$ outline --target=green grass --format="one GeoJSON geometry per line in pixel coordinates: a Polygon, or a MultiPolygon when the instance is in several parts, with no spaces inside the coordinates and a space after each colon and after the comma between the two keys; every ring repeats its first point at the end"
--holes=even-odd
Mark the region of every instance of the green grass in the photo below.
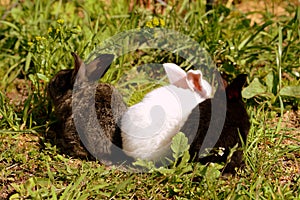
{"type": "MultiPolygon", "coordinates": [[[[102,199],[106,198],[127,199],[300,199],[300,165],[300,139],[299,112],[292,111],[299,109],[300,61],[300,8],[287,2],[285,7],[286,12],[285,16],[275,16],[266,10],[262,11],[262,22],[251,25],[247,15],[233,8],[229,9],[221,5],[211,12],[208,19],[203,1],[196,1],[189,4],[187,0],[166,9],[165,14],[155,14],[151,11],[136,7],[132,13],[128,12],[128,1],[113,1],[107,6],[105,2],[93,1],[23,1],[0,6],[0,50],[0,74],[2,78],[0,82],[0,197],[16,199],[102,199]],[[249,74],[249,85],[243,92],[252,124],[245,150],[246,167],[235,176],[220,176],[220,165],[203,166],[196,163],[191,164],[184,162],[178,166],[169,169],[163,168],[158,169],[152,168],[152,173],[143,174],[125,173],[115,167],[108,168],[96,162],[71,158],[64,154],[46,138],[53,119],[52,111],[46,92],[47,83],[57,71],[74,66],[70,52],[75,51],[86,60],[89,54],[95,50],[100,43],[122,31],[139,28],[146,28],[154,17],[166,22],[161,27],[175,30],[192,38],[208,51],[220,71],[226,73],[230,79],[241,73],[249,74]]],[[[147,63],[184,62],[178,55],[162,51],[146,50],[142,52],[132,52],[117,59],[102,80],[114,84],[130,70],[147,63]]],[[[152,88],[143,76],[131,80],[129,75],[128,80],[135,84],[140,91],[127,100],[130,105],[142,98],[143,94],[152,88]]]]}

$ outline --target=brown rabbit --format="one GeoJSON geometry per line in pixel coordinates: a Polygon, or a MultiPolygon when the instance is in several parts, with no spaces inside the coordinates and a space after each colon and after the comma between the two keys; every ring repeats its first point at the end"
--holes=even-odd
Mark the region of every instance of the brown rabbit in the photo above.
{"type": "Polygon", "coordinates": [[[235,168],[239,167],[243,164],[242,162],[243,152],[240,148],[242,147],[242,142],[246,144],[246,141],[250,126],[249,117],[243,103],[241,95],[241,91],[246,79],[247,75],[241,74],[234,79],[231,84],[226,87],[226,81],[225,86],[226,97],[222,98],[222,91],[224,95],[224,88],[223,83],[219,83],[219,87],[213,99],[208,99],[201,103],[195,108],[182,129],[182,132],[189,134],[193,130],[198,129],[195,137],[191,143],[190,152],[191,157],[194,161],[198,161],[202,163],[215,162],[221,162],[225,163],[231,149],[238,143],[238,150],[234,152],[229,163],[225,166],[224,171],[226,173],[235,173],[235,168]],[[214,147],[214,149],[209,152],[208,156],[203,156],[205,149],[209,147],[214,147]],[[223,149],[223,155],[214,150],[219,148],[223,149]],[[222,117],[222,110],[224,114],[222,117]],[[218,133],[221,135],[218,137],[218,133]]]}
{"type": "Polygon", "coordinates": [[[62,146],[70,155],[83,158],[87,156],[91,158],[95,157],[105,164],[111,164],[112,143],[116,145],[115,149],[122,148],[122,142],[120,134],[120,130],[117,125],[119,118],[126,110],[126,106],[120,94],[116,92],[115,88],[111,85],[106,83],[94,83],[97,74],[106,72],[115,56],[108,54],[104,54],[99,56],[86,66],[77,54],[72,53],[75,60],[75,65],[74,69],[61,70],[51,79],[48,88],[49,95],[54,105],[56,115],[62,128],[55,130],[56,134],[61,136],[62,146]],[[77,79],[77,89],[75,92],[74,85],[77,79]],[[76,116],[80,121],[75,123],[76,116]],[[91,116],[95,112],[97,117],[91,116]]]}

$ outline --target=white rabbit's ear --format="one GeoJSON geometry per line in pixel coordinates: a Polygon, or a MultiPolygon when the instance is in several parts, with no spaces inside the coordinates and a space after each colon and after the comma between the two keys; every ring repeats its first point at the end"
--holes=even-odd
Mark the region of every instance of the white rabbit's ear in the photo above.
{"type": "Polygon", "coordinates": [[[202,74],[200,70],[189,70],[187,73],[187,80],[189,87],[191,90],[200,92],[202,89],[201,80],[202,82],[202,74]]]}
{"type": "Polygon", "coordinates": [[[177,65],[172,63],[164,63],[163,66],[167,74],[169,81],[171,84],[184,89],[189,89],[198,93],[199,93],[202,98],[206,98],[210,97],[212,92],[212,88],[209,83],[205,80],[203,80],[202,73],[200,70],[189,70],[187,73],[177,65]]]}
{"type": "Polygon", "coordinates": [[[200,70],[189,70],[187,73],[187,83],[190,89],[197,92],[202,96],[200,97],[206,98],[210,97],[212,92],[212,88],[209,83],[205,80],[203,78],[202,74],[200,70]]]}
{"type": "Polygon", "coordinates": [[[186,72],[177,65],[173,63],[164,63],[163,66],[169,80],[170,84],[174,85],[178,87],[186,89],[189,88],[189,87],[186,81],[187,76],[186,72]]]}

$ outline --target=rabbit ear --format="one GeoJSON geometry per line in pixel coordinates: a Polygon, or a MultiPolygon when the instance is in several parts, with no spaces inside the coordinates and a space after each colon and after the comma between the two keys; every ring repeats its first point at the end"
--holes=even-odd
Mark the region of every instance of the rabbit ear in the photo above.
{"type": "Polygon", "coordinates": [[[245,74],[242,74],[238,75],[226,89],[227,98],[230,99],[241,99],[241,91],[246,81],[247,75],[245,74]]]}
{"type": "Polygon", "coordinates": [[[165,70],[170,83],[171,84],[181,88],[186,89],[190,88],[186,80],[187,76],[186,72],[177,65],[173,63],[165,63],[164,65],[163,63],[164,70],[165,70]]]}
{"type": "Polygon", "coordinates": [[[217,74],[220,72],[216,71],[215,74],[216,74],[216,78],[218,83],[218,87],[216,91],[216,94],[218,94],[222,92],[225,92],[226,87],[227,89],[228,84],[226,80],[220,75],[217,74]]]}
{"type": "Polygon", "coordinates": [[[184,89],[190,89],[199,93],[203,97],[209,97],[211,94],[212,89],[209,83],[206,81],[202,79],[202,74],[200,70],[189,70],[187,73],[177,65],[172,63],[164,63],[163,66],[167,74],[169,81],[171,84],[184,89]]]}
{"type": "Polygon", "coordinates": [[[74,65],[75,63],[74,69],[74,73],[75,71],[76,75],[80,67],[83,63],[81,59],[75,52],[71,52],[72,55],[74,59],[74,65]]]}
{"type": "Polygon", "coordinates": [[[82,81],[86,79],[85,76],[86,78],[86,68],[84,63],[81,59],[76,53],[73,52],[71,53],[74,59],[74,65],[75,63],[74,70],[72,76],[72,80],[75,81],[77,75],[79,76],[79,80],[83,80],[82,81]]]}
{"type": "Polygon", "coordinates": [[[181,81],[182,80],[186,78],[186,72],[177,65],[173,63],[166,63],[164,64],[163,65],[164,69],[166,73],[170,83],[173,84],[174,84],[181,81]]]}
{"type": "Polygon", "coordinates": [[[77,75],[79,77],[79,81],[96,81],[105,74],[105,73],[108,69],[114,58],[114,55],[110,54],[103,54],[99,56],[88,64],[89,65],[85,65],[78,55],[72,52],[72,56],[74,57],[75,63],[74,71],[72,77],[75,81],[75,79],[77,75]]]}
{"type": "Polygon", "coordinates": [[[187,82],[191,90],[195,91],[200,94],[202,98],[206,98],[210,97],[212,92],[212,88],[210,84],[205,80],[203,78],[202,72],[199,70],[189,70],[187,73],[187,82]]]}
{"type": "Polygon", "coordinates": [[[86,75],[89,81],[96,81],[104,75],[108,69],[114,58],[114,55],[110,54],[101,54],[95,59],[87,65],[86,70],[86,75]]]}
{"type": "Polygon", "coordinates": [[[191,89],[193,91],[199,91],[201,90],[200,81],[202,74],[199,70],[195,71],[196,70],[189,70],[188,73],[187,73],[177,65],[172,63],[164,63],[163,66],[167,74],[169,81],[171,84],[181,88],[187,89],[191,89]]]}
{"type": "Polygon", "coordinates": [[[187,73],[187,81],[190,88],[191,89],[194,91],[196,91],[200,92],[202,89],[201,83],[202,79],[202,74],[200,70],[189,70],[187,73]]]}

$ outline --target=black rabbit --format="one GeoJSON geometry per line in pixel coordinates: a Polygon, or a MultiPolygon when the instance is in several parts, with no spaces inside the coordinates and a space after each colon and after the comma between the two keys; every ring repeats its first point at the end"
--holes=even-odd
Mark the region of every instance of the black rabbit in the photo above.
{"type": "Polygon", "coordinates": [[[50,81],[48,87],[49,96],[54,105],[56,115],[59,120],[59,125],[62,127],[54,130],[60,136],[62,145],[69,154],[76,157],[85,158],[87,157],[92,158],[96,157],[106,164],[111,164],[111,147],[115,144],[118,148],[122,148],[122,141],[119,129],[117,125],[119,118],[126,110],[126,106],[120,94],[116,92],[115,88],[111,85],[106,83],[96,83],[96,76],[100,73],[104,74],[115,56],[108,54],[104,54],[99,56],[86,66],[79,57],[74,52],[72,54],[75,60],[75,65],[74,69],[60,70],[50,81]],[[77,89],[74,93],[74,84],[77,76],[77,89]],[[81,120],[75,126],[74,118],[81,120]],[[79,136],[78,131],[84,133],[79,136]],[[95,114],[96,118],[91,114],[95,114]]]}
{"type": "Polygon", "coordinates": [[[219,87],[213,99],[208,99],[201,103],[195,108],[182,129],[182,131],[188,135],[196,129],[198,129],[195,138],[191,141],[190,150],[191,159],[204,163],[213,162],[218,163],[222,162],[225,163],[230,152],[230,148],[233,148],[237,143],[238,147],[238,150],[234,152],[229,163],[224,167],[224,173],[235,173],[235,168],[243,165],[242,159],[243,155],[243,151],[241,150],[242,142],[246,144],[246,141],[250,126],[249,117],[243,103],[241,93],[242,88],[246,80],[247,75],[241,74],[234,79],[228,87],[225,81],[219,83],[219,87]],[[205,147],[214,149],[205,156],[205,147]],[[222,98],[222,91],[224,95],[224,89],[223,82],[225,86],[226,97],[222,98]],[[223,155],[219,150],[223,151],[223,155]]]}

